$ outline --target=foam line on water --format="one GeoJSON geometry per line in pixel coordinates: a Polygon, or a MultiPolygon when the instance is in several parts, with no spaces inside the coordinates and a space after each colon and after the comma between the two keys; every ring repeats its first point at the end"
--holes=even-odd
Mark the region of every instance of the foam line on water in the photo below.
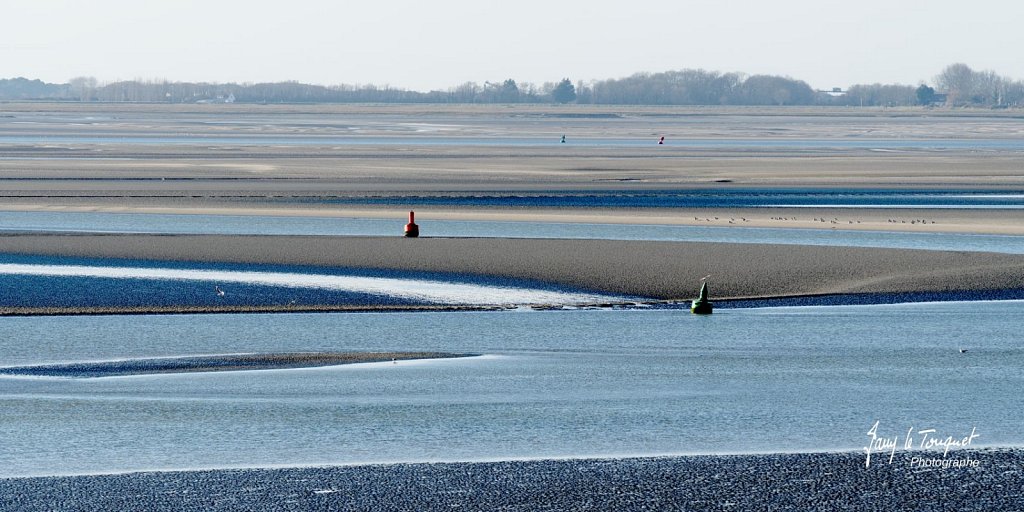
{"type": "Polygon", "coordinates": [[[201,281],[223,284],[232,283],[299,288],[311,288],[382,295],[435,303],[479,305],[510,304],[550,304],[565,305],[609,302],[615,298],[593,294],[564,292],[530,288],[506,287],[442,281],[356,276],[269,272],[214,270],[61,265],[0,264],[0,274],[61,277],[89,277],[100,278],[201,281]]]}

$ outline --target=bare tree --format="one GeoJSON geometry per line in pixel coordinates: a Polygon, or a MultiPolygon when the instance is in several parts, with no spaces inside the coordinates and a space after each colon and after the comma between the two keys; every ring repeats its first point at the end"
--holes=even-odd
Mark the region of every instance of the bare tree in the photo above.
{"type": "Polygon", "coordinates": [[[975,73],[968,65],[961,63],[956,63],[948,66],[938,75],[935,78],[935,83],[939,90],[944,90],[947,94],[947,102],[951,105],[958,105],[970,103],[975,90],[975,73]]]}
{"type": "Polygon", "coordinates": [[[90,101],[94,99],[95,91],[97,87],[97,79],[93,77],[80,76],[72,78],[68,81],[71,96],[81,101],[90,101]]]}

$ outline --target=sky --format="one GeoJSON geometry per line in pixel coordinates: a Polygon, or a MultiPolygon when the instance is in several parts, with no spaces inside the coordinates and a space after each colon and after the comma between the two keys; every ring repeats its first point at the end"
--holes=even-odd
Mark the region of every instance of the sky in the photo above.
{"type": "Polygon", "coordinates": [[[129,79],[244,83],[289,80],[317,84],[379,85],[420,91],[445,90],[466,82],[513,80],[538,84],[569,78],[575,82],[625,77],[635,73],[690,69],[782,75],[802,79],[818,90],[861,83],[929,83],[947,65],[958,62],[1015,79],[1024,79],[1024,2],[1017,0],[858,0],[678,0],[674,1],[546,0],[388,0],[377,2],[345,0],[292,0],[288,2],[217,0],[186,0],[150,2],[135,0],[5,0],[0,15],[0,79],[21,76],[60,84],[75,76],[95,76],[101,83],[129,79]]]}

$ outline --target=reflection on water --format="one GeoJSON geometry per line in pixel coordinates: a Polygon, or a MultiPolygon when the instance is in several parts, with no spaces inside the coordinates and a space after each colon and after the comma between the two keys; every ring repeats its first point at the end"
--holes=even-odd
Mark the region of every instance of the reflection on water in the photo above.
{"type": "Polygon", "coordinates": [[[6,318],[0,325],[0,359],[5,365],[238,352],[425,350],[484,353],[486,358],[309,369],[103,378],[95,380],[0,377],[0,473],[8,475],[161,468],[560,456],[834,449],[860,449],[873,422],[881,421],[880,431],[901,433],[912,427],[963,436],[976,426],[980,444],[1021,444],[1020,411],[1024,410],[1024,352],[1018,332],[1024,301],[724,310],[704,318],[681,311],[619,311],[59,317],[6,318]]]}

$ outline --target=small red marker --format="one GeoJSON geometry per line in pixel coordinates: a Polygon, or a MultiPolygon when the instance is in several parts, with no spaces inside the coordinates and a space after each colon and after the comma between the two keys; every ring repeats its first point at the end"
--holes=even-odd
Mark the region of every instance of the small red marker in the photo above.
{"type": "Polygon", "coordinates": [[[409,222],[405,225],[404,230],[404,237],[419,237],[419,229],[418,225],[414,221],[414,212],[410,210],[409,215],[409,222]]]}

